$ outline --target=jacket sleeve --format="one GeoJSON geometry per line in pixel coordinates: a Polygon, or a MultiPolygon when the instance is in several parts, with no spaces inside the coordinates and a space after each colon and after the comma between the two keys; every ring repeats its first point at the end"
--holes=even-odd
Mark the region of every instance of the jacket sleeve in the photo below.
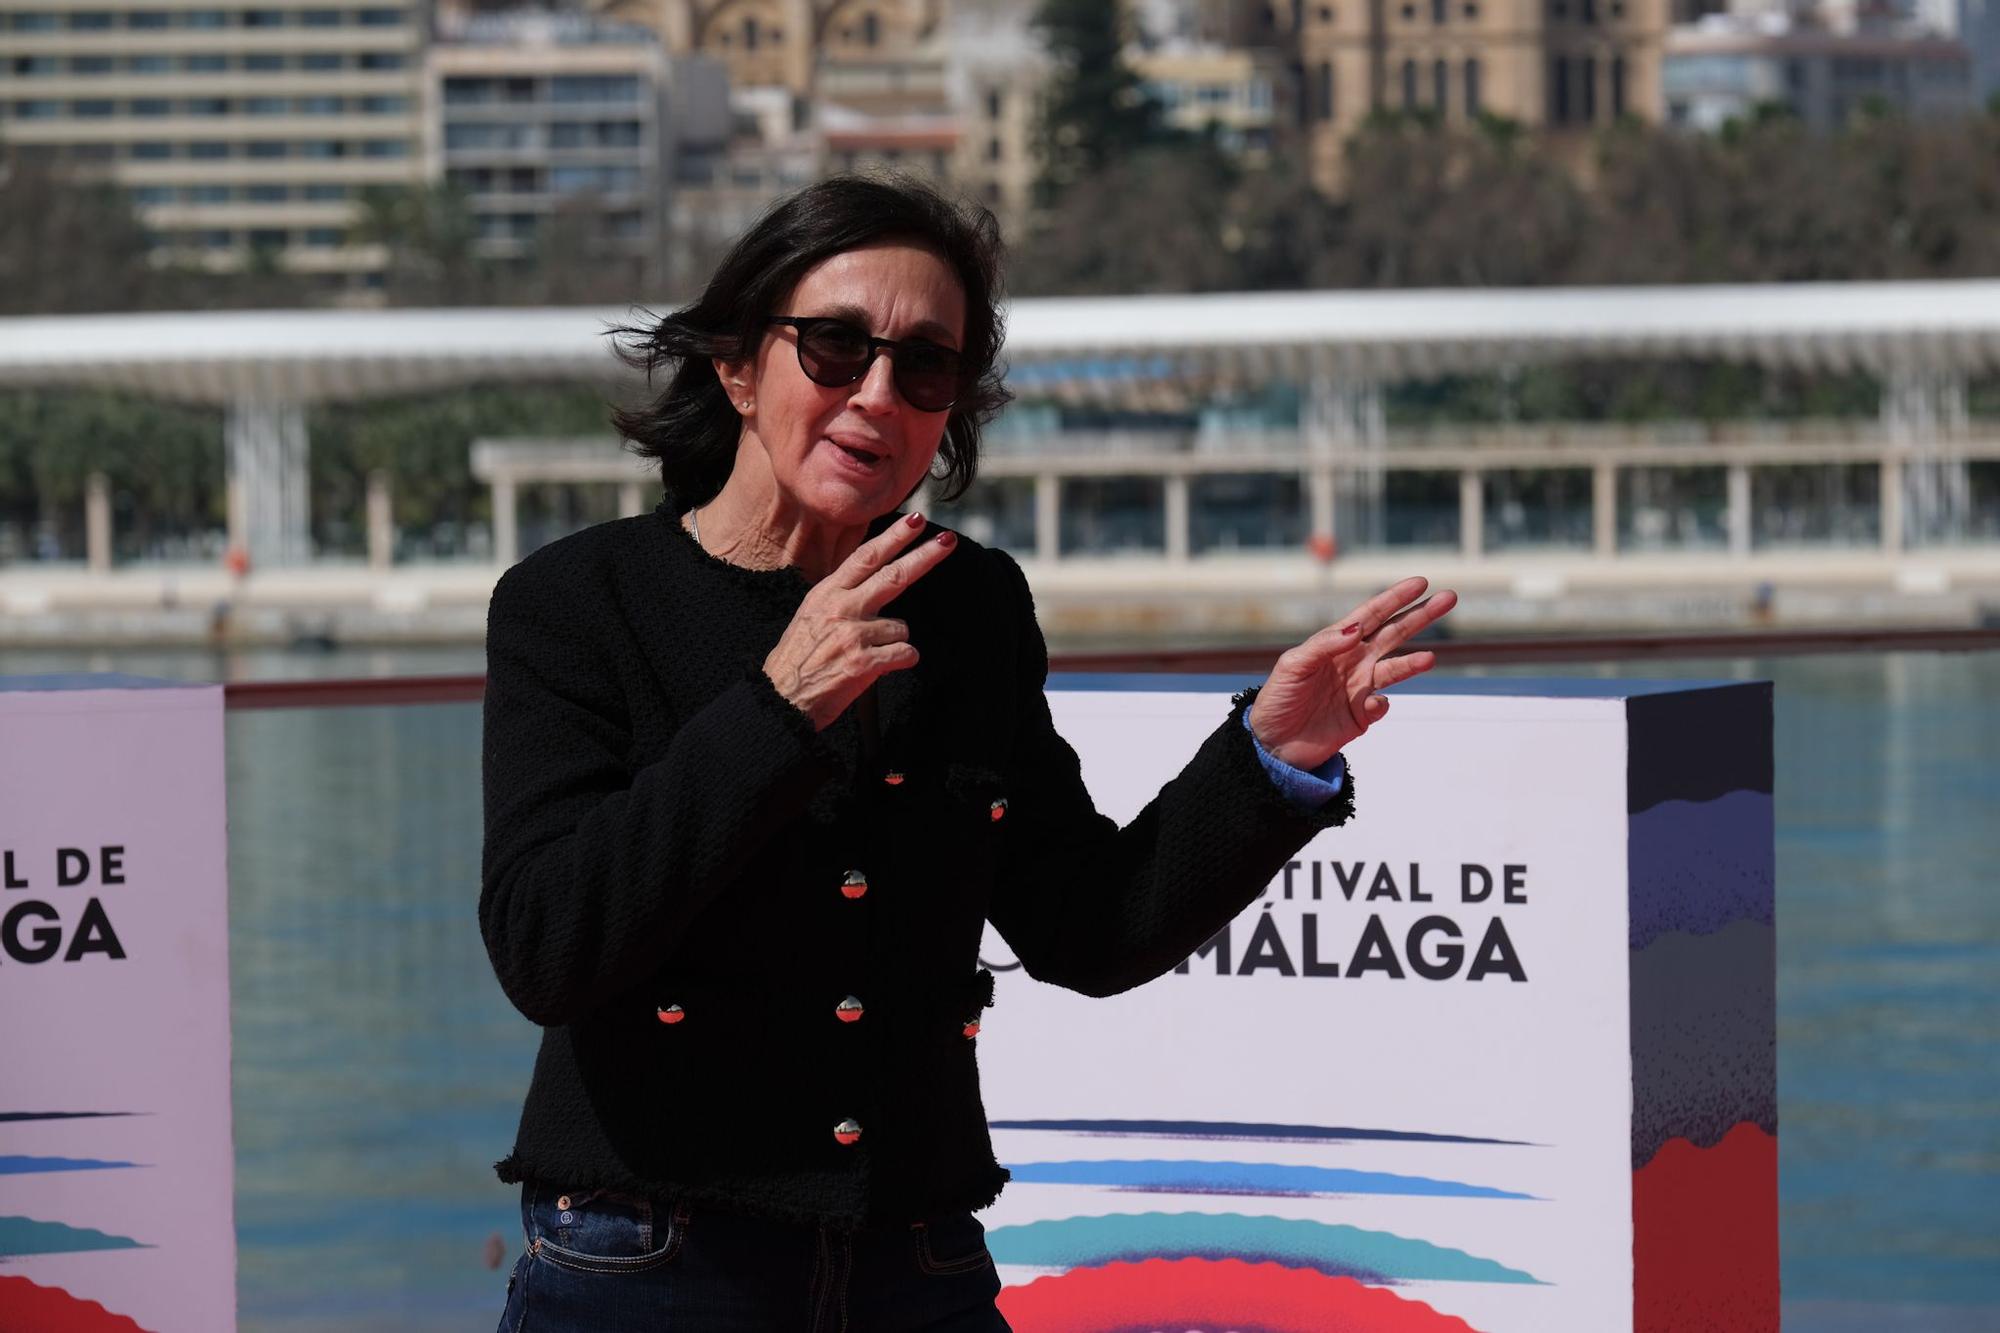
{"type": "Polygon", "coordinates": [[[1080,775],[1077,754],[1054,728],[1045,695],[1048,655],[1025,578],[1012,558],[996,552],[1010,584],[1021,637],[1012,687],[1018,720],[1008,791],[1008,821],[988,917],[1032,977],[1091,995],[1110,995],[1138,986],[1174,968],[1244,908],[1318,830],[1345,823],[1353,811],[1353,774],[1345,767],[1339,792],[1319,808],[1303,808],[1284,797],[1255,753],[1254,738],[1242,720],[1259,687],[1245,688],[1188,762],[1125,828],[1097,811],[1080,775]]]}
{"type": "Polygon", "coordinates": [[[622,688],[600,639],[605,626],[589,623],[569,591],[529,579],[519,565],[496,586],[488,621],[482,758],[484,829],[479,917],[484,941],[502,989],[523,1014],[541,1025],[566,1024],[650,974],[678,944],[690,923],[787,824],[805,811],[813,791],[837,768],[837,758],[810,723],[756,665],[685,721],[660,758],[635,771],[627,761],[632,738],[622,688]]]}

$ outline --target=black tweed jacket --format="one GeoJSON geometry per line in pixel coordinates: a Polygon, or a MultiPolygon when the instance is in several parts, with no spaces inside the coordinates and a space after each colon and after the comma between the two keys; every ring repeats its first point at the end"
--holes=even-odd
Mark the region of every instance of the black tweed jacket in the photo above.
{"type": "Polygon", "coordinates": [[[1303,812],[1274,788],[1238,715],[1256,693],[1246,688],[1179,773],[1125,829],[1096,811],[1043,697],[1048,658],[1025,578],[1011,557],[968,540],[882,612],[906,620],[922,661],[877,681],[873,723],[858,706],[819,732],[760,670],[810,585],[798,569],[748,570],[708,554],[684,531],[672,495],[652,514],[601,524],[540,549],[502,577],[490,604],[483,760],[485,828],[479,924],[504,993],[544,1033],[513,1150],[497,1167],[502,1180],[677,1197],[779,1218],[857,1225],[919,1220],[991,1202],[1006,1179],[988,1139],[976,1068],[976,1022],[993,989],[976,956],[989,917],[1033,978],[1094,995],[1121,992],[1169,970],[1246,905],[1312,834],[1352,813],[1352,776],[1325,809],[1303,812]]]}

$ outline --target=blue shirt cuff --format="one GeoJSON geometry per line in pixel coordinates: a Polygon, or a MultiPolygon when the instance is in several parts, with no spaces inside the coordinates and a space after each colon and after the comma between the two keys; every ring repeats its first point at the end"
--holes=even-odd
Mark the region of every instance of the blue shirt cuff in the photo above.
{"type": "Polygon", "coordinates": [[[1283,795],[1301,808],[1318,809],[1340,792],[1344,777],[1344,756],[1338,752],[1315,770],[1302,770],[1272,756],[1261,744],[1250,725],[1249,708],[1242,711],[1243,726],[1249,731],[1258,758],[1283,795]]]}

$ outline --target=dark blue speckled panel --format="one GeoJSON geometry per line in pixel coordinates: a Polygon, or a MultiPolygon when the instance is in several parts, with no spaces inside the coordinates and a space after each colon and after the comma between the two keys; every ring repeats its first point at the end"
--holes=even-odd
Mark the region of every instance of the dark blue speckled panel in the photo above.
{"type": "Polygon", "coordinates": [[[1630,817],[1628,827],[1629,947],[1637,951],[1665,932],[1707,935],[1736,920],[1774,923],[1774,820],[1772,795],[1767,792],[1739,790],[1705,802],[1666,801],[1630,817]]]}

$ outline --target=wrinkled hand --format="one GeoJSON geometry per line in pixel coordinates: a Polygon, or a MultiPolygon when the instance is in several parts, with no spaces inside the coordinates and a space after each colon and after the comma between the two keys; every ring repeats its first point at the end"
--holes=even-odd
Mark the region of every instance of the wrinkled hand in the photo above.
{"type": "Polygon", "coordinates": [[[1436,654],[1424,651],[1389,657],[1402,643],[1446,614],[1458,601],[1455,592],[1446,590],[1412,606],[1428,585],[1422,577],[1410,577],[1368,600],[1347,616],[1281,654],[1251,707],[1250,726],[1265,750],[1283,762],[1302,769],[1317,768],[1387,714],[1390,702],[1378,691],[1431,669],[1436,654]]]}
{"type": "Polygon", "coordinates": [[[912,668],[919,658],[904,620],[876,615],[881,608],[944,560],[955,546],[956,534],[947,530],[910,551],[902,551],[924,526],[920,514],[897,519],[882,533],[857,547],[839,567],[812,587],[762,666],[782,696],[808,715],[817,731],[826,729],[883,673],[912,668]]]}

